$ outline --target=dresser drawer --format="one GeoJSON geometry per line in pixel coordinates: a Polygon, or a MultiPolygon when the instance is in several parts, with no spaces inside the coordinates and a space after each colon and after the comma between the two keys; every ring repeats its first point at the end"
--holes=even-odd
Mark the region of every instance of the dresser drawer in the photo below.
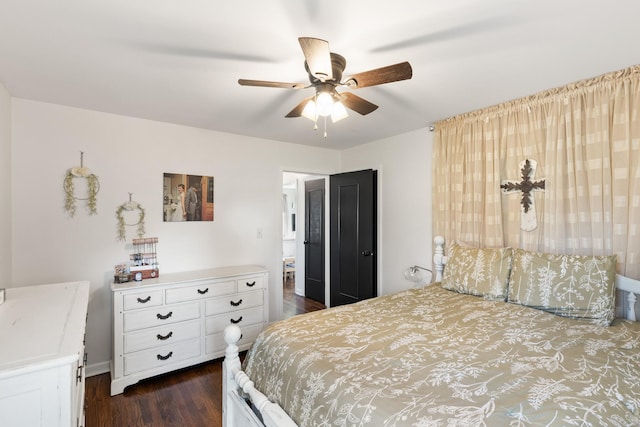
{"type": "Polygon", "coordinates": [[[228,280],[230,281],[218,282],[204,281],[188,286],[166,290],[166,301],[168,304],[173,303],[195,300],[235,293],[236,289],[236,284],[234,280],[228,280]]]}
{"type": "Polygon", "coordinates": [[[171,324],[156,328],[145,329],[139,332],[128,333],[124,335],[124,352],[128,353],[171,344],[178,342],[200,337],[200,323],[197,319],[191,321],[171,324]]]}
{"type": "Polygon", "coordinates": [[[128,310],[146,308],[158,306],[162,305],[163,301],[162,297],[163,293],[161,290],[149,290],[145,291],[125,294],[123,297],[123,308],[125,311],[128,310]]]}
{"type": "Polygon", "coordinates": [[[258,290],[260,291],[247,292],[221,297],[208,299],[205,303],[205,315],[207,316],[221,314],[229,312],[241,310],[247,308],[263,305],[263,290],[258,290]]]}
{"type": "Polygon", "coordinates": [[[223,331],[226,326],[233,324],[235,324],[244,330],[245,326],[246,326],[258,323],[264,323],[264,308],[261,306],[248,309],[235,311],[219,315],[207,317],[206,320],[205,332],[207,335],[223,331]]]}
{"type": "Polygon", "coordinates": [[[168,365],[183,360],[198,357],[200,354],[200,339],[191,340],[140,352],[128,354],[124,356],[124,374],[128,375],[139,372],[168,365]]]}
{"type": "Polygon", "coordinates": [[[200,306],[199,302],[192,303],[157,307],[157,308],[133,311],[124,313],[123,318],[123,331],[126,332],[150,327],[154,327],[187,320],[196,319],[200,316],[200,306]]]}
{"type": "Polygon", "coordinates": [[[237,288],[237,292],[242,292],[260,289],[264,288],[264,280],[263,276],[255,276],[253,277],[247,277],[240,279],[236,279],[237,288]]]}
{"type": "MultiPolygon", "coordinates": [[[[205,353],[208,354],[220,352],[224,352],[227,346],[227,345],[224,339],[224,332],[220,332],[206,336],[205,345],[205,353]]],[[[244,327],[242,330],[242,336],[237,345],[242,346],[243,344],[252,343],[257,337],[262,330],[264,325],[261,323],[255,325],[244,327]]]]}

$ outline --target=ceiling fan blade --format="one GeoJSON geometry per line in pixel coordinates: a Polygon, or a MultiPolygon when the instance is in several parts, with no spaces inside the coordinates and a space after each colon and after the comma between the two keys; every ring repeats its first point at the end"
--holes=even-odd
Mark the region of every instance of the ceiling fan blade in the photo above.
{"type": "Polygon", "coordinates": [[[297,89],[301,89],[306,87],[306,85],[301,83],[276,82],[274,81],[253,80],[245,79],[239,79],[238,83],[243,86],[271,87],[276,88],[297,89]]]}
{"type": "Polygon", "coordinates": [[[470,22],[450,28],[447,28],[437,31],[430,32],[420,36],[399,41],[372,49],[371,52],[384,52],[411,47],[418,46],[429,43],[434,43],[452,40],[465,37],[472,37],[488,31],[494,31],[499,28],[505,28],[509,26],[517,25],[517,22],[513,19],[506,20],[501,17],[493,17],[495,18],[483,19],[470,22]]]}
{"type": "Polygon", "coordinates": [[[151,42],[144,42],[128,41],[127,46],[144,53],[152,53],[156,54],[177,56],[195,59],[217,59],[237,61],[268,63],[275,63],[279,62],[275,58],[271,58],[261,55],[255,55],[215,49],[201,48],[174,44],[176,45],[151,42]]]}
{"type": "Polygon", "coordinates": [[[368,114],[376,110],[378,106],[358,96],[348,92],[344,92],[340,94],[341,101],[345,107],[357,112],[362,115],[368,114]]]}
{"type": "Polygon", "coordinates": [[[321,81],[331,80],[333,76],[331,58],[329,48],[329,43],[325,40],[308,37],[301,37],[298,39],[302,49],[310,74],[312,75],[321,81]]]}
{"type": "Polygon", "coordinates": [[[300,117],[306,105],[310,100],[314,99],[314,97],[310,97],[305,99],[301,102],[284,117],[289,118],[291,118],[300,117]]]}
{"type": "Polygon", "coordinates": [[[348,78],[344,84],[351,89],[355,89],[403,80],[411,79],[412,75],[412,67],[407,61],[401,63],[363,72],[352,75],[348,78]]]}

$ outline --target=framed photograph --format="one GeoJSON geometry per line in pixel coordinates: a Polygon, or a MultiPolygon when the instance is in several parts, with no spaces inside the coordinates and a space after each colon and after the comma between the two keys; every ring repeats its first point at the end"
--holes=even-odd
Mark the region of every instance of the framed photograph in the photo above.
{"type": "Polygon", "coordinates": [[[206,176],[170,173],[163,173],[163,222],[170,222],[203,221],[214,221],[214,177],[210,176],[206,176]]]}

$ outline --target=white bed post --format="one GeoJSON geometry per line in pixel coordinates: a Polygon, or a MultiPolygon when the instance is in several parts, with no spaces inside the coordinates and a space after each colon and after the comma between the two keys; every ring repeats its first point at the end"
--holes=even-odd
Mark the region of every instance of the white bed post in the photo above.
{"type": "Polygon", "coordinates": [[[445,241],[443,236],[436,236],[434,239],[435,249],[435,253],[433,259],[435,267],[435,282],[439,282],[442,281],[444,267],[446,263],[446,257],[444,254],[444,245],[445,241]]]}
{"type": "Polygon", "coordinates": [[[251,408],[247,405],[241,408],[236,404],[230,402],[230,394],[240,389],[248,395],[254,406],[259,412],[265,427],[298,427],[280,406],[268,400],[266,396],[255,388],[253,383],[245,372],[241,370],[241,364],[239,356],[237,343],[241,337],[241,329],[236,325],[230,325],[225,328],[224,335],[227,346],[225,358],[223,364],[223,427],[253,426],[262,425],[253,421],[254,417],[251,408]]]}
{"type": "Polygon", "coordinates": [[[625,318],[636,322],[636,302],[637,298],[635,294],[639,292],[638,285],[639,281],[617,274],[616,275],[616,288],[625,292],[627,292],[627,297],[626,295],[627,302],[625,318]]]}
{"type": "Polygon", "coordinates": [[[223,362],[222,381],[223,393],[222,397],[223,403],[223,427],[232,427],[236,425],[235,419],[238,415],[235,410],[235,406],[230,405],[228,393],[238,385],[235,384],[234,373],[241,370],[241,364],[239,356],[237,343],[242,335],[239,327],[231,325],[235,327],[227,327],[224,332],[224,338],[227,345],[225,357],[223,362]]]}
{"type": "Polygon", "coordinates": [[[634,321],[636,321],[635,307],[636,301],[636,296],[633,292],[629,292],[627,296],[627,319],[634,321]]]}

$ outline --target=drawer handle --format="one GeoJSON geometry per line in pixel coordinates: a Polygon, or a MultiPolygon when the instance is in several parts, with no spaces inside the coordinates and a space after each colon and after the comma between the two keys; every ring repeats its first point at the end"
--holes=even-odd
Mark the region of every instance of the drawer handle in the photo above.
{"type": "Polygon", "coordinates": [[[232,306],[237,307],[241,305],[242,301],[242,300],[241,298],[238,302],[230,301],[230,303],[232,306]]]}
{"type": "Polygon", "coordinates": [[[172,311],[171,311],[165,315],[163,315],[159,313],[157,314],[157,318],[161,320],[165,320],[171,317],[172,315],[172,311]]]}
{"type": "Polygon", "coordinates": [[[207,288],[203,290],[198,289],[197,292],[202,295],[207,293],[209,290],[209,288],[207,288]]]}
{"type": "Polygon", "coordinates": [[[151,298],[151,296],[150,295],[143,299],[139,297],[137,298],[137,302],[143,304],[149,302],[151,298]]]}
{"type": "Polygon", "coordinates": [[[243,318],[243,316],[240,316],[237,320],[231,319],[230,320],[231,323],[233,324],[237,324],[241,322],[243,318]]]}
{"type": "Polygon", "coordinates": [[[157,339],[163,341],[168,339],[172,337],[172,331],[170,331],[167,335],[163,336],[161,334],[157,334],[157,339]]]}
{"type": "Polygon", "coordinates": [[[255,286],[256,282],[257,281],[254,281],[250,283],[248,282],[246,282],[246,286],[251,287],[255,286]]]}
{"type": "Polygon", "coordinates": [[[163,356],[159,354],[157,354],[157,359],[160,360],[166,360],[173,356],[173,352],[171,351],[165,356],[163,356]]]}

